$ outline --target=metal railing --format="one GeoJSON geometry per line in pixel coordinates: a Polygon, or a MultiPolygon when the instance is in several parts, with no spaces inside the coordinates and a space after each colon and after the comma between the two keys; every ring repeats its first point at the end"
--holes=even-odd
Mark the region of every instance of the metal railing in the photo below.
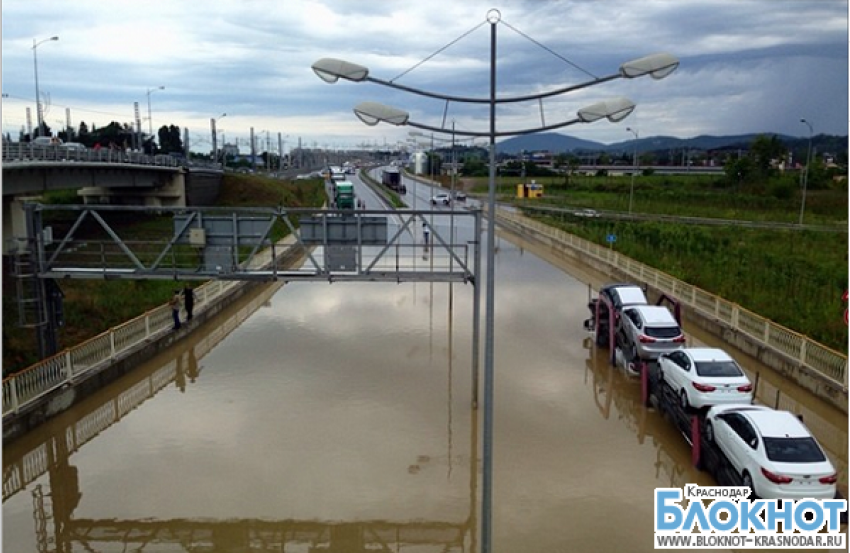
{"type": "Polygon", "coordinates": [[[139,152],[133,152],[110,148],[69,148],[62,145],[39,145],[23,142],[11,142],[3,141],[2,146],[2,160],[4,164],[24,164],[34,162],[81,162],[123,164],[148,165],[167,167],[178,167],[183,164],[176,158],[170,155],[149,155],[139,152]]]}
{"type": "MultiPolygon", "coordinates": [[[[3,475],[3,501],[5,501],[48,472],[51,464],[50,459],[54,457],[54,463],[65,460],[96,436],[120,420],[176,379],[180,360],[171,360],[148,376],[109,399],[63,429],[56,431],[44,441],[17,458],[6,458],[3,475]],[[61,458],[55,460],[56,452],[60,452],[61,458]]],[[[196,359],[202,358],[267,301],[273,295],[273,290],[261,294],[231,316],[222,324],[213,329],[195,344],[193,352],[196,359]]]]}
{"type": "Polygon", "coordinates": [[[848,385],[847,356],[794,331],[773,322],[742,307],[625,256],[608,247],[599,245],[543,223],[506,210],[498,209],[496,215],[498,223],[530,230],[549,239],[554,243],[582,253],[624,273],[637,281],[646,283],[675,297],[686,306],[714,319],[747,336],[759,344],[778,352],[821,375],[846,390],[848,385]]]}
{"type": "MultiPolygon", "coordinates": [[[[16,413],[22,408],[57,389],[78,379],[84,374],[101,366],[137,345],[151,340],[171,331],[173,324],[170,306],[164,304],[53,356],[44,359],[4,379],[2,383],[2,402],[3,416],[9,413],[16,413]]],[[[201,313],[233,288],[245,284],[240,282],[214,280],[195,288],[196,312],[201,313]]],[[[259,268],[269,266],[273,260],[271,248],[253,257],[250,268],[259,268]]],[[[284,247],[291,247],[296,240],[290,235],[277,244],[284,247]]],[[[277,252],[278,259],[284,254],[277,252]]]]}

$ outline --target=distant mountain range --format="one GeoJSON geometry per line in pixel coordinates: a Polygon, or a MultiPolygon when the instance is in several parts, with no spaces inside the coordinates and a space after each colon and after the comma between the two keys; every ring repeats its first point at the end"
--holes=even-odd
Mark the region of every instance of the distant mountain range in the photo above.
{"type": "MultiPolygon", "coordinates": [[[[655,136],[609,144],[580,139],[557,133],[540,133],[509,138],[496,144],[496,152],[515,155],[523,152],[546,151],[554,153],[589,151],[597,152],[604,151],[631,151],[636,148],[641,151],[687,149],[707,150],[748,148],[754,139],[761,134],[775,136],[792,148],[809,139],[773,133],[755,133],[739,135],[719,136],[704,135],[686,139],[667,136],[655,136]]],[[[818,134],[812,141],[837,142],[847,148],[847,137],[827,137],[818,134]]]]}

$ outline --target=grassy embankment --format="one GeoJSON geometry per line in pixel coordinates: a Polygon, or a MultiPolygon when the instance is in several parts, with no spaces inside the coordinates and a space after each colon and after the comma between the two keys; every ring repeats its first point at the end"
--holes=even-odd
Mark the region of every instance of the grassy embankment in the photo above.
{"type": "MultiPolygon", "coordinates": [[[[806,198],[805,223],[840,227],[844,232],[824,232],[647,222],[637,222],[575,217],[539,217],[549,223],[599,244],[607,245],[606,235],[616,234],[615,249],[628,256],[731,301],[839,351],[846,352],[848,336],[843,314],[847,304],[841,299],[848,286],[848,189],[844,186],[827,190],[810,190],[806,198]]],[[[797,189],[788,191],[788,181],[736,189],[720,188],[715,176],[637,176],[632,211],[640,213],[797,223],[802,197],[797,189]]],[[[538,177],[537,182],[545,186],[546,199],[518,201],[518,204],[578,207],[628,212],[630,176],[573,178],[570,188],[563,186],[563,178],[538,177]]],[[[513,196],[519,179],[504,179],[500,184],[500,198],[507,201],[513,196]]],[[[477,179],[473,189],[479,193],[486,192],[486,179],[477,179]]]]}
{"type": "MultiPolygon", "coordinates": [[[[175,288],[183,286],[167,280],[67,280],[59,283],[65,296],[64,305],[65,326],[59,332],[60,349],[74,345],[166,302],[175,288]]],[[[322,180],[283,181],[251,175],[225,174],[217,206],[234,207],[257,207],[264,206],[311,207],[320,206],[326,201],[322,180]]],[[[3,297],[3,373],[4,377],[34,363],[38,358],[34,330],[17,327],[17,308],[15,297],[14,279],[6,276],[3,297]]],[[[143,216],[117,212],[104,217],[123,239],[135,241],[156,240],[162,247],[162,238],[172,232],[173,223],[170,217],[143,216]]],[[[79,200],[72,191],[53,194],[45,200],[54,203],[73,203],[79,200]]],[[[69,213],[54,213],[54,228],[68,223],[69,213]]],[[[277,223],[273,235],[275,241],[289,232],[282,223],[277,223]]]]}

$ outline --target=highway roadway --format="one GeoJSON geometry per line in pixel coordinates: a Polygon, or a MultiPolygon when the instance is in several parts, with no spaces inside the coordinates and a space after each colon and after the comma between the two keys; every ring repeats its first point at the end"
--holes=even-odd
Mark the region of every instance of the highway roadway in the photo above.
{"type": "MultiPolygon", "coordinates": [[[[49,540],[57,550],[153,550],[360,551],[373,549],[453,553],[477,551],[481,419],[471,405],[471,335],[472,285],[441,283],[297,283],[264,285],[166,352],[4,449],[3,551],[36,551],[49,540]]],[[[607,278],[558,258],[545,248],[503,235],[496,245],[496,303],[493,543],[496,551],[652,551],[653,489],[714,482],[691,465],[689,445],[664,417],[642,405],[638,380],[608,362],[606,352],[593,347],[582,327],[588,295],[607,278]]],[[[759,401],[800,412],[837,466],[844,491],[847,483],[847,418],[749,358],[735,353],[752,378],[760,373],[759,401]]],[[[690,344],[724,345],[686,325],[690,344]]],[[[417,183],[417,204],[428,199],[432,191],[417,183]]],[[[450,210],[437,208],[434,221],[450,217],[450,210]]],[[[375,199],[362,190],[367,206],[375,199]]]]}

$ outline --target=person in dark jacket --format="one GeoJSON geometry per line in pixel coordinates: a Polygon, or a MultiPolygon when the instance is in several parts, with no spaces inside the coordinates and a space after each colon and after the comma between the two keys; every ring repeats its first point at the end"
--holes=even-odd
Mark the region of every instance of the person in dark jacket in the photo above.
{"type": "Polygon", "coordinates": [[[180,310],[181,306],[181,298],[179,290],[175,290],[173,295],[169,302],[169,305],[171,308],[173,320],[173,330],[178,330],[181,326],[179,315],[180,310]]]}
{"type": "Polygon", "coordinates": [[[184,288],[183,293],[183,302],[187,315],[187,320],[191,320],[193,317],[194,299],[194,294],[193,290],[190,285],[187,284],[184,288]]]}

